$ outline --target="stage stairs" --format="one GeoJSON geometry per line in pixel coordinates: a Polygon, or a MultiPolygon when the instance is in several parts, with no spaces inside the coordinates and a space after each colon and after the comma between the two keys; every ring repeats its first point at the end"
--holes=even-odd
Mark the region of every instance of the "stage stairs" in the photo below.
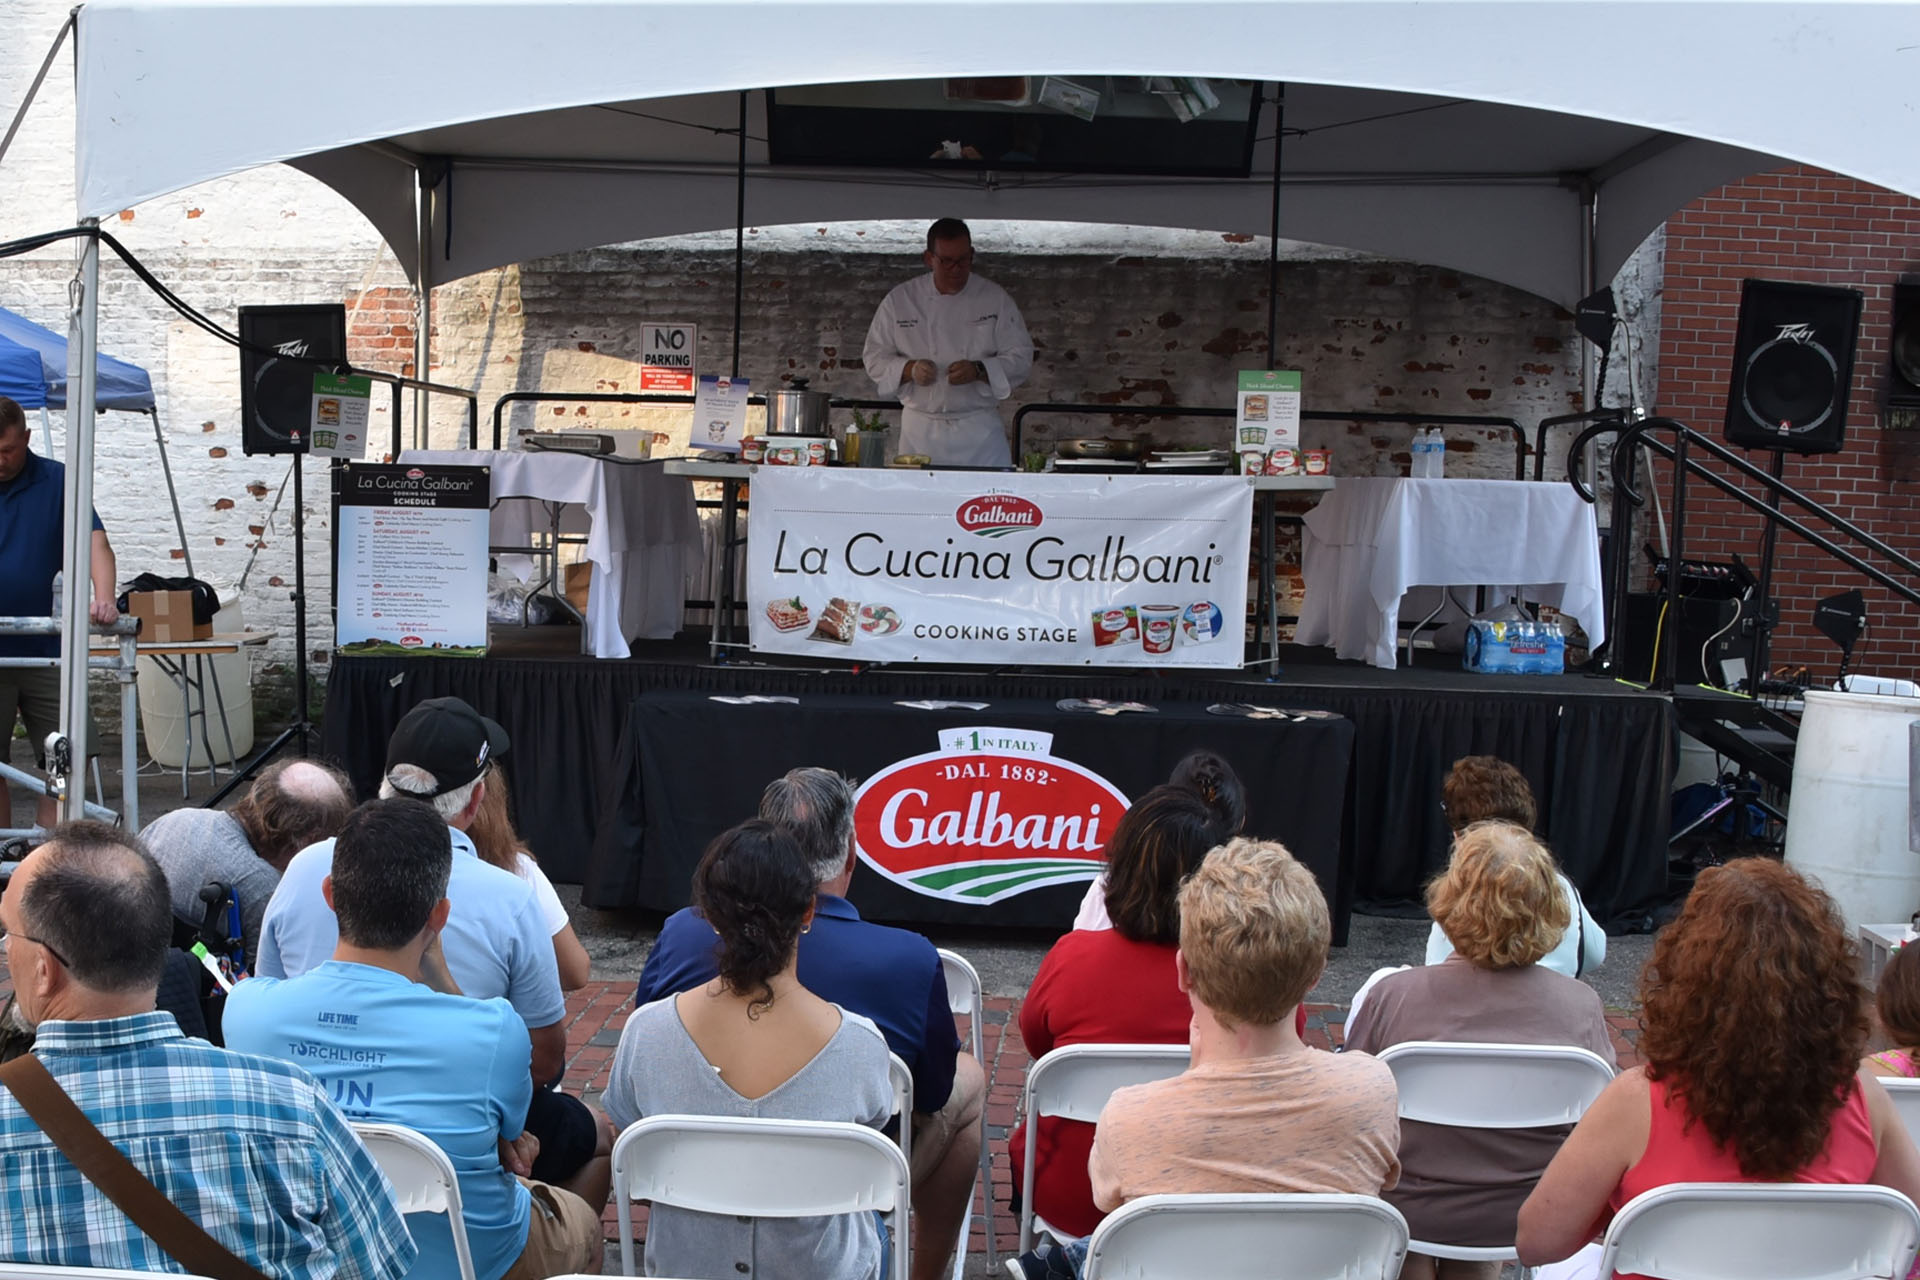
{"type": "MultiPolygon", "coordinates": [[[[1636,472],[1643,449],[1674,464],[1667,519],[1672,529],[1663,562],[1682,571],[1664,573],[1662,617],[1681,618],[1686,597],[1684,543],[1688,481],[1701,481],[1765,517],[1760,572],[1737,639],[1749,645],[1747,669],[1755,695],[1676,680],[1678,643],[1668,642],[1659,649],[1651,687],[1671,696],[1679,729],[1721,755],[1784,802],[1791,787],[1799,698],[1768,679],[1768,637],[1779,615],[1771,600],[1775,542],[1783,530],[1855,570],[1865,579],[1920,607],[1920,565],[1782,480],[1784,453],[1772,453],[1772,470],[1763,470],[1728,448],[1672,418],[1648,417],[1634,421],[1623,412],[1601,417],[1571,441],[1567,462],[1568,481],[1589,503],[1597,500],[1582,476],[1584,452],[1594,437],[1612,433],[1612,531],[1632,530],[1634,508],[1645,504],[1636,472]],[[1809,525],[1808,518],[1821,522],[1848,546],[1809,525]],[[1862,557],[1873,554],[1885,567],[1862,557]],[[1758,495],[1736,479],[1758,487],[1758,495]]],[[[1630,537],[1615,533],[1609,573],[1609,641],[1603,664],[1629,651],[1630,537]]],[[[1856,629],[1830,629],[1828,614],[1844,617],[1835,596],[1819,603],[1816,624],[1842,647],[1841,673],[1865,617],[1857,597],[1851,607],[1860,614],[1856,629]]]]}

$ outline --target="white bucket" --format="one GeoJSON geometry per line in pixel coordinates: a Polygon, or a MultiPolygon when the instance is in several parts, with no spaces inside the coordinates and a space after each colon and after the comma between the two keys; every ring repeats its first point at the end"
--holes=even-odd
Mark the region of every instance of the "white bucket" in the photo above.
{"type": "Polygon", "coordinates": [[[1920,905],[1920,858],[1908,848],[1909,723],[1920,718],[1920,698],[1913,698],[1808,690],[1796,747],[1785,854],[1788,863],[1816,878],[1833,897],[1852,930],[1865,923],[1907,919],[1920,905]]]}
{"type": "MultiPolygon", "coordinates": [[[[206,734],[216,763],[231,764],[234,757],[245,759],[255,742],[249,650],[242,649],[237,653],[198,658],[198,672],[205,674],[206,734]],[[222,701],[232,741],[231,757],[221,723],[222,701]]],[[[155,659],[142,657],[138,662],[138,701],[144,741],[150,758],[167,768],[178,768],[187,758],[188,719],[179,684],[155,659]]],[[[213,626],[218,634],[244,630],[243,605],[238,599],[224,601],[213,626]]],[[[192,765],[202,768],[209,762],[197,723],[193,724],[192,765]]],[[[168,661],[184,664],[189,677],[196,677],[196,658],[178,655],[168,661]]],[[[192,693],[194,711],[199,711],[199,693],[192,693]]]]}

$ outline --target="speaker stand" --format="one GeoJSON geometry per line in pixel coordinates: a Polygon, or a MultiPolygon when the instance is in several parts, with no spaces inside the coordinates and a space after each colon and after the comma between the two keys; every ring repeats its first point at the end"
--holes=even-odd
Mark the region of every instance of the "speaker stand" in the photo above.
{"type": "Polygon", "coordinates": [[[213,794],[203,807],[214,808],[243,783],[250,780],[290,743],[298,742],[298,755],[304,758],[311,754],[311,740],[316,728],[309,719],[307,608],[304,580],[305,530],[302,453],[291,454],[294,498],[293,523],[295,554],[295,586],[292,598],[295,616],[296,659],[295,666],[296,692],[293,718],[289,726],[213,794]]]}
{"type": "MultiPolygon", "coordinates": [[[[1751,651],[1750,690],[1759,688],[1759,682],[1767,677],[1770,667],[1770,632],[1774,624],[1771,589],[1777,543],[1778,525],[1776,519],[1768,518],[1763,533],[1760,571],[1758,577],[1757,608],[1753,619],[1754,639],[1751,651]]],[[[1775,449],[1769,473],[1776,482],[1783,481],[1786,451],[1775,449]]],[[[1768,508],[1771,515],[1777,515],[1781,507],[1780,491],[1774,486],[1768,492],[1768,508]]]]}

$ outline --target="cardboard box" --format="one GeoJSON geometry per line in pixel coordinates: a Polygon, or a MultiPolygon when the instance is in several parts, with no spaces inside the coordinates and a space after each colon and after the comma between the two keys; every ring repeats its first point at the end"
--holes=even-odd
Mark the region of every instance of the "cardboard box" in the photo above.
{"type": "Polygon", "coordinates": [[[179,590],[162,592],[137,592],[128,594],[128,612],[141,621],[137,639],[142,643],[174,643],[210,639],[213,633],[212,621],[196,624],[193,619],[192,591],[179,590]]]}
{"type": "Polygon", "coordinates": [[[563,576],[563,595],[583,615],[587,610],[590,591],[590,583],[593,566],[591,562],[584,561],[565,565],[563,576]]]}

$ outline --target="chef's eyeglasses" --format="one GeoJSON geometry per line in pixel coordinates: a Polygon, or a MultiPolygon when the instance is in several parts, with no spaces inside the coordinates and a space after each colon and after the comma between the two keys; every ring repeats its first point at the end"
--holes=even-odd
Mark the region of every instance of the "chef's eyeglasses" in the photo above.
{"type": "Polygon", "coordinates": [[[937,264],[950,269],[970,264],[974,259],[974,254],[971,250],[964,254],[956,256],[947,256],[936,253],[932,255],[937,264]]]}

